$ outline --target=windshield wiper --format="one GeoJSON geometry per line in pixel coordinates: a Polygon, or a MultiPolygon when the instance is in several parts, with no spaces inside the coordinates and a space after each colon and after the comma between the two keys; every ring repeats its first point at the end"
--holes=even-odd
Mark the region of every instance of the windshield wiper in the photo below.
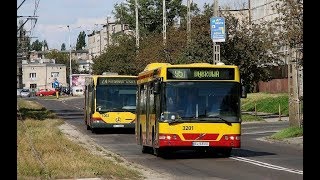
{"type": "Polygon", "coordinates": [[[231,125],[231,124],[232,123],[227,120],[223,118],[219,115],[215,115],[217,116],[208,116],[211,118],[218,118],[220,120],[224,121],[226,124],[231,125]]]}
{"type": "Polygon", "coordinates": [[[125,110],[121,108],[109,108],[107,109],[103,109],[103,111],[114,112],[125,112],[129,110],[125,110]]]}
{"type": "Polygon", "coordinates": [[[172,120],[168,121],[169,126],[170,125],[179,123],[183,123],[185,121],[181,121],[181,119],[174,119],[176,120],[172,120]]]}

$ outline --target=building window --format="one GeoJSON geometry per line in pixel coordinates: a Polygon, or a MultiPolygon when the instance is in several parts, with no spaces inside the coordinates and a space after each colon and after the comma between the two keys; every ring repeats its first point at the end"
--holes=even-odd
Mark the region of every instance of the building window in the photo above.
{"type": "Polygon", "coordinates": [[[30,84],[30,89],[35,88],[37,88],[37,84],[30,84]]]}
{"type": "Polygon", "coordinates": [[[30,73],[29,76],[29,78],[36,78],[36,73],[30,73]]]}
{"type": "Polygon", "coordinates": [[[55,78],[59,77],[59,72],[52,72],[51,75],[51,77],[55,78]]]}
{"type": "Polygon", "coordinates": [[[113,35],[115,32],[115,25],[112,25],[112,29],[113,33],[112,31],[113,35]]]}

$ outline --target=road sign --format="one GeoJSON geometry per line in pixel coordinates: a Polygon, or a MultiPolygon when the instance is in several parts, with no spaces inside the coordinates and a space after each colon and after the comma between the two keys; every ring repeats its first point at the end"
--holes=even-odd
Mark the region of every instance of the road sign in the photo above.
{"type": "Polygon", "coordinates": [[[59,82],[57,80],[53,82],[53,88],[59,88],[59,82]]]}
{"type": "Polygon", "coordinates": [[[226,37],[225,32],[225,19],[222,17],[211,17],[210,20],[211,36],[212,41],[215,42],[225,42],[226,37]]]}

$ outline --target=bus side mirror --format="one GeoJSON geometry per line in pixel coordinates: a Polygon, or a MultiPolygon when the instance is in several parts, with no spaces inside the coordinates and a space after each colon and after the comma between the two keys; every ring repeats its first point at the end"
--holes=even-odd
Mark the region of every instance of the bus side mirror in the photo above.
{"type": "Polygon", "coordinates": [[[154,84],[153,94],[154,93],[155,94],[159,94],[160,92],[160,81],[156,81],[154,84]]]}
{"type": "Polygon", "coordinates": [[[247,95],[246,88],[243,84],[241,87],[241,98],[247,98],[247,95]]]}

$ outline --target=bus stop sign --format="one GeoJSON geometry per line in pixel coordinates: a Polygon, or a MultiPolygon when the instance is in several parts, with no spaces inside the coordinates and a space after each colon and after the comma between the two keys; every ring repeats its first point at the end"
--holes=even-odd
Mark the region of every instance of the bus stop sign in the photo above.
{"type": "Polygon", "coordinates": [[[215,42],[225,42],[226,37],[225,32],[225,19],[222,17],[211,17],[210,20],[211,36],[212,41],[215,42]]]}

